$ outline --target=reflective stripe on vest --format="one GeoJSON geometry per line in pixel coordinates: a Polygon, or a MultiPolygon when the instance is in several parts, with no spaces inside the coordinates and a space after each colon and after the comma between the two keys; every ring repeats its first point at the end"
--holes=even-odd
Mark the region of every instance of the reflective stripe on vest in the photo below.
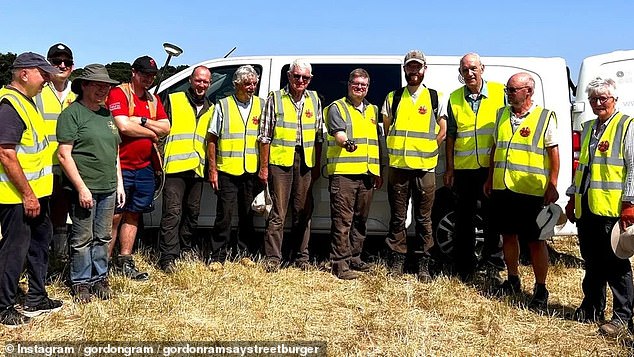
{"type": "Polygon", "coordinates": [[[212,107],[197,119],[195,111],[184,92],[177,92],[169,95],[171,106],[172,121],[170,133],[166,138],[163,163],[164,173],[169,174],[183,172],[190,170],[194,170],[199,177],[204,177],[204,173],[206,154],[206,134],[212,112],[212,107]]]}
{"type": "MultiPolygon", "coordinates": [[[[271,93],[270,96],[273,96],[276,121],[273,137],[271,141],[269,163],[275,165],[289,167],[293,165],[294,159],[298,121],[296,108],[293,104],[289,94],[279,90],[271,93]]],[[[316,92],[308,90],[306,90],[307,97],[305,97],[301,119],[304,159],[305,163],[308,167],[313,167],[315,162],[315,153],[314,148],[316,136],[316,111],[318,100],[316,92]]]]}
{"type": "MultiPolygon", "coordinates": [[[[11,104],[25,124],[26,128],[22,135],[20,142],[16,147],[17,158],[33,192],[38,199],[51,194],[53,185],[52,166],[51,160],[47,159],[48,147],[48,141],[45,134],[45,122],[34,105],[23,96],[3,87],[0,91],[0,101],[6,100],[11,104]]],[[[22,196],[7,176],[3,165],[0,165],[0,204],[22,204],[22,196]]]]}
{"type": "Polygon", "coordinates": [[[49,83],[49,85],[45,86],[39,94],[34,98],[37,107],[44,120],[45,126],[44,132],[47,137],[49,144],[47,151],[46,158],[50,157],[53,165],[58,165],[59,161],[57,157],[57,152],[58,144],[56,136],[57,119],[60,113],[72,103],[76,99],[76,95],[70,90],[64,99],[61,103],[54,90],[53,85],[49,83]]]}
{"type": "MultiPolygon", "coordinates": [[[[410,169],[432,169],[436,167],[438,159],[438,145],[436,138],[440,129],[432,115],[432,105],[429,90],[425,87],[414,104],[409,92],[406,88],[398,105],[396,117],[390,128],[386,138],[390,167],[410,169]]],[[[393,101],[394,91],[388,94],[388,101],[391,105],[393,101]]]]}
{"type": "Polygon", "coordinates": [[[576,170],[574,179],[576,191],[575,196],[575,216],[579,219],[582,215],[582,192],[584,188],[582,183],[584,171],[589,167],[589,175],[586,179],[590,180],[587,193],[588,197],[588,204],[591,212],[597,215],[609,217],[619,217],[621,212],[622,194],[626,177],[626,168],[624,164],[623,151],[624,147],[623,143],[627,129],[632,121],[630,117],[618,112],[610,121],[599,139],[592,163],[588,165],[590,156],[589,149],[590,140],[593,129],[599,119],[590,120],[584,124],[579,164],[576,170]],[[603,144],[607,142],[607,147],[603,144]]]}
{"type": "Polygon", "coordinates": [[[493,189],[503,190],[507,188],[514,192],[536,196],[543,196],[546,190],[549,175],[550,161],[544,147],[544,135],[551,117],[556,120],[555,113],[537,106],[523,121],[513,134],[510,119],[510,106],[498,110],[498,134],[496,140],[496,149],[494,155],[493,189]]]}
{"type": "Polygon", "coordinates": [[[474,169],[490,166],[490,152],[493,142],[496,114],[496,110],[504,106],[504,85],[493,82],[487,82],[488,97],[483,97],[480,102],[477,115],[473,111],[470,104],[465,100],[465,93],[466,87],[464,86],[453,92],[450,97],[450,105],[457,124],[457,133],[454,148],[454,169],[474,169]]]}
{"type": "Polygon", "coordinates": [[[264,104],[263,99],[256,97],[252,97],[251,106],[246,122],[243,119],[234,95],[219,100],[218,104],[222,110],[223,118],[221,135],[218,140],[217,166],[218,170],[232,175],[237,176],[247,173],[256,173],[258,166],[258,149],[257,139],[259,122],[264,104]]]}
{"type": "Polygon", "coordinates": [[[349,152],[337,144],[334,137],[328,134],[327,164],[328,175],[337,174],[366,174],[370,173],[380,177],[379,156],[379,151],[377,129],[377,120],[378,110],[376,106],[372,105],[367,106],[363,114],[347,102],[345,97],[334,102],[326,108],[324,118],[328,118],[327,114],[331,106],[336,105],[340,113],[346,124],[346,134],[349,140],[354,140],[358,148],[353,152],[349,152]]]}

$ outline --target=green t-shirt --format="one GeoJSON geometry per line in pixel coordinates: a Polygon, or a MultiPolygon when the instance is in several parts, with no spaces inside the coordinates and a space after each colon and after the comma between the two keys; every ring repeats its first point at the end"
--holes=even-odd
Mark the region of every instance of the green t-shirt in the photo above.
{"type": "Polygon", "coordinates": [[[73,147],[71,155],[84,182],[92,193],[109,193],[115,191],[117,186],[116,161],[118,150],[118,146],[121,140],[113,118],[109,110],[103,107],[95,112],[76,101],[60,113],[58,118],[56,135],[59,143],[72,143],[73,147]]]}

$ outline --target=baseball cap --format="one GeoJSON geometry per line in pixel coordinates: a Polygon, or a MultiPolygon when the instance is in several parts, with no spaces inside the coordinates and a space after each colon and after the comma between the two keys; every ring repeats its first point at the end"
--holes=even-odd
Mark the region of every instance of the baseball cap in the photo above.
{"type": "Polygon", "coordinates": [[[57,56],[58,55],[63,54],[67,55],[70,59],[73,59],[73,54],[70,48],[67,46],[61,43],[57,43],[49,48],[47,55],[47,58],[53,58],[57,56]]]}
{"type": "Polygon", "coordinates": [[[419,50],[410,50],[406,55],[404,59],[404,63],[405,65],[410,62],[415,61],[420,63],[424,65],[426,64],[426,61],[425,56],[423,52],[419,50]]]}
{"type": "Polygon", "coordinates": [[[155,61],[150,57],[146,55],[138,58],[133,62],[132,67],[134,70],[147,73],[156,73],[158,72],[158,68],[155,61]]]}
{"type": "Polygon", "coordinates": [[[41,55],[31,52],[26,52],[17,56],[12,65],[13,68],[38,68],[50,74],[57,74],[62,73],[59,69],[53,66],[41,55]]]}

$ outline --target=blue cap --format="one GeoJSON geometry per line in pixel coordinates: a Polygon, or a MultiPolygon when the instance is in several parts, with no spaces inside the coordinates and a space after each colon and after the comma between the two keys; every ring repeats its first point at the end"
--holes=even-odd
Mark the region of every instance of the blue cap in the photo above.
{"type": "Polygon", "coordinates": [[[13,63],[13,68],[38,68],[50,74],[57,74],[62,73],[59,69],[53,66],[41,55],[31,52],[26,52],[17,56],[13,63]]]}

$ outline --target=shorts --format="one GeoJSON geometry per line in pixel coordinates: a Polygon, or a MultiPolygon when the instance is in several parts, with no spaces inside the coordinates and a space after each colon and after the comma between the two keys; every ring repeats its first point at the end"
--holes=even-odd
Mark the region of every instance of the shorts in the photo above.
{"type": "Polygon", "coordinates": [[[517,234],[519,239],[525,241],[535,241],[539,240],[540,230],[536,222],[536,218],[543,207],[543,197],[517,193],[507,189],[503,190],[493,190],[491,201],[491,221],[497,231],[501,234],[517,234]]]}
{"type": "Polygon", "coordinates": [[[147,167],[135,170],[122,170],[124,188],[126,195],[126,200],[125,205],[121,208],[116,208],[115,213],[128,212],[143,213],[152,211],[153,207],[152,206],[154,196],[155,182],[154,170],[150,164],[147,167]]]}

